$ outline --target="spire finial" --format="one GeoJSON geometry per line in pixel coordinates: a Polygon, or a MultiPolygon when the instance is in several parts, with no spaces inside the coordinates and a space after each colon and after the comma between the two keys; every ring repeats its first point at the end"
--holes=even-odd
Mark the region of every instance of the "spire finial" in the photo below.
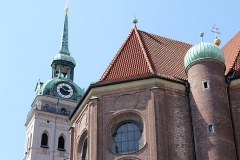
{"type": "Polygon", "coordinates": [[[137,22],[138,24],[138,19],[137,21],[135,14],[134,17],[133,22],[135,26],[136,26],[137,22]]]}
{"type": "Polygon", "coordinates": [[[65,10],[66,14],[69,10],[68,7],[68,1],[70,0],[66,0],[66,5],[65,10]]]}
{"type": "Polygon", "coordinates": [[[200,32],[201,41],[203,41],[204,32],[200,32]]]}
{"type": "Polygon", "coordinates": [[[218,36],[217,38],[218,34],[221,34],[221,32],[218,32],[219,28],[218,29],[214,23],[214,26],[212,26],[213,31],[212,29],[211,32],[213,32],[215,34],[215,38],[214,43],[216,46],[219,46],[221,42],[219,38],[218,40],[218,36]]]}
{"type": "Polygon", "coordinates": [[[60,53],[71,54],[69,53],[68,44],[68,17],[67,15],[68,9],[67,5],[68,7],[68,0],[66,0],[66,4],[65,11],[66,13],[64,23],[62,37],[61,48],[60,53]]]}

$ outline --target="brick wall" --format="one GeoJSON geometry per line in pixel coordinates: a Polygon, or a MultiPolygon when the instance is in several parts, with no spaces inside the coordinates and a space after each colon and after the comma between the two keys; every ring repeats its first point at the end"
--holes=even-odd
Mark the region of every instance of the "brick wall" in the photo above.
{"type": "Polygon", "coordinates": [[[197,159],[201,160],[212,159],[229,159],[233,160],[236,159],[235,148],[234,140],[233,135],[232,125],[228,103],[227,90],[227,86],[225,82],[224,67],[221,63],[216,61],[205,60],[203,61],[199,61],[190,67],[188,71],[188,77],[190,85],[190,98],[191,102],[192,116],[194,128],[194,132],[196,151],[196,155],[197,159]],[[212,124],[214,127],[214,133],[209,133],[208,129],[208,125],[212,124]],[[206,81],[210,82],[208,83],[209,89],[204,89],[202,81],[206,81]]]}

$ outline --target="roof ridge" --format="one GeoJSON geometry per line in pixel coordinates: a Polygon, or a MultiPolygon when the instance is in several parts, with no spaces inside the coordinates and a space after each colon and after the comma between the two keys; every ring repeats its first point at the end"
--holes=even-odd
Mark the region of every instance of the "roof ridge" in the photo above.
{"type": "Polygon", "coordinates": [[[155,74],[155,71],[154,71],[151,63],[147,54],[146,49],[145,49],[141,38],[136,27],[134,27],[135,32],[138,39],[141,47],[143,51],[144,56],[147,62],[149,68],[152,74],[155,74]]]}
{"type": "MultiPolygon", "coordinates": [[[[234,60],[232,64],[228,70],[227,72],[228,74],[231,70],[231,69],[235,67],[238,56],[239,58],[240,49],[238,49],[237,53],[235,55],[234,60]]],[[[240,47],[239,46],[239,48],[240,48],[240,47]]]]}
{"type": "Polygon", "coordinates": [[[117,52],[117,53],[114,57],[112,61],[111,61],[109,65],[101,77],[98,82],[100,82],[104,80],[107,76],[108,75],[110,70],[117,58],[120,54],[124,47],[127,43],[129,41],[130,37],[132,34],[134,30],[134,27],[130,32],[128,36],[122,45],[117,52]]]}
{"type": "MultiPolygon", "coordinates": [[[[148,34],[152,36],[154,36],[161,37],[167,39],[171,41],[173,41],[186,44],[194,46],[193,45],[195,44],[191,44],[186,42],[180,41],[175,39],[169,38],[162,36],[151,33],[140,30],[137,30],[146,34],[148,34]]],[[[156,38],[152,37],[151,38],[155,40],[155,39],[156,38]]]]}
{"type": "MultiPolygon", "coordinates": [[[[233,57],[234,57],[231,63],[230,64],[229,68],[228,69],[227,71],[227,67],[225,72],[226,74],[230,72],[230,71],[234,66],[237,58],[240,52],[239,53],[240,49],[240,45],[239,43],[238,48],[235,52],[236,52],[233,57]]],[[[238,31],[225,45],[220,49],[223,50],[224,50],[225,46],[226,48],[228,44],[238,36],[238,33],[240,36],[240,31],[238,31]]]]}

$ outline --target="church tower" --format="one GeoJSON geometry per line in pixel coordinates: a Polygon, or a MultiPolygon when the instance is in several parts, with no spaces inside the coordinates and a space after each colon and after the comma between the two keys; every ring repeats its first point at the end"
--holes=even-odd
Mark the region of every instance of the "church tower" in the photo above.
{"type": "MultiPolygon", "coordinates": [[[[190,97],[191,115],[193,123],[193,127],[195,146],[196,159],[201,160],[212,159],[210,160],[229,159],[233,160],[237,159],[236,156],[235,145],[234,141],[232,123],[231,119],[229,106],[228,101],[227,86],[224,75],[225,69],[225,59],[224,55],[222,51],[218,46],[220,44],[220,40],[216,38],[214,44],[203,42],[203,40],[198,44],[190,48],[186,54],[184,60],[185,69],[188,76],[188,80],[190,84],[190,97]]],[[[200,35],[202,38],[204,34],[201,31],[200,35]]]]}
{"type": "Polygon", "coordinates": [[[62,37],[61,48],[59,53],[55,55],[51,63],[52,73],[51,79],[43,83],[39,81],[36,86],[35,93],[36,91],[36,96],[31,106],[31,109],[27,116],[27,119],[25,124],[26,128],[26,139],[24,153],[24,160],[61,160],[69,158],[69,146],[70,142],[69,135],[69,129],[71,125],[68,117],[74,109],[77,103],[80,99],[84,91],[77,85],[73,82],[74,76],[74,70],[76,63],[74,59],[70,54],[68,47],[68,8],[66,7],[65,11],[66,11],[63,29],[63,33],[62,37]]]}

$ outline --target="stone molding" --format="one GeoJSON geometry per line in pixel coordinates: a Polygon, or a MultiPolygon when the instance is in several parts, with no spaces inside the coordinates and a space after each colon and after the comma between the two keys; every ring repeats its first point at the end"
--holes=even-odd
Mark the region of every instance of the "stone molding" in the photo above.
{"type": "Polygon", "coordinates": [[[69,154],[67,153],[59,152],[55,152],[55,156],[59,157],[68,158],[69,158],[69,154]]]}
{"type": "Polygon", "coordinates": [[[49,123],[39,122],[39,126],[48,127],[48,128],[52,128],[52,124],[49,123]]]}
{"type": "Polygon", "coordinates": [[[62,126],[58,126],[57,124],[56,128],[59,130],[68,131],[69,129],[69,127],[62,126]]]}
{"type": "Polygon", "coordinates": [[[104,93],[112,92],[117,91],[129,90],[129,89],[147,86],[160,86],[163,88],[171,90],[177,90],[180,92],[185,92],[186,90],[186,88],[184,84],[182,84],[175,82],[170,81],[159,78],[153,78],[149,79],[146,79],[137,81],[133,81],[129,82],[121,83],[113,85],[101,86],[94,88],[93,88],[89,91],[87,95],[83,101],[80,105],[75,113],[71,119],[71,121],[73,124],[84,107],[88,102],[90,98],[99,94],[104,93]]]}
{"type": "Polygon", "coordinates": [[[124,156],[120,158],[115,159],[118,160],[142,160],[138,158],[133,156],[124,156]]]}
{"type": "Polygon", "coordinates": [[[127,108],[132,107],[136,107],[139,101],[137,97],[135,95],[131,94],[124,94],[120,95],[116,97],[115,98],[113,101],[113,106],[114,108],[118,108],[127,107],[127,108]],[[121,103],[124,102],[126,103],[121,103]]]}
{"type": "Polygon", "coordinates": [[[42,154],[50,155],[50,151],[47,149],[39,149],[38,148],[37,153],[42,154]]]}

